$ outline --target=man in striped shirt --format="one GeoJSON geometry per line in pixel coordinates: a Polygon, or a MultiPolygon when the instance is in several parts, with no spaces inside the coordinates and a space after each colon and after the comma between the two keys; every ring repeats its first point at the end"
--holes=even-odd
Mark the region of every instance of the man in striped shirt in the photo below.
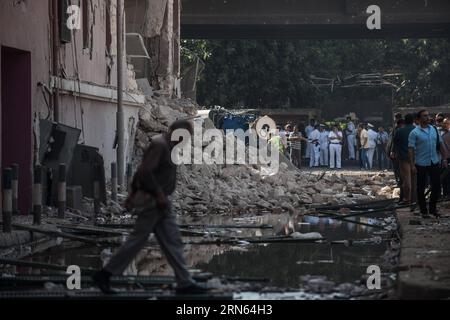
{"type": "Polygon", "coordinates": [[[308,139],[304,138],[301,133],[298,129],[298,126],[294,126],[293,130],[290,134],[288,138],[288,139],[290,143],[290,158],[292,162],[297,168],[301,168],[301,142],[302,140],[308,142],[308,139]]]}

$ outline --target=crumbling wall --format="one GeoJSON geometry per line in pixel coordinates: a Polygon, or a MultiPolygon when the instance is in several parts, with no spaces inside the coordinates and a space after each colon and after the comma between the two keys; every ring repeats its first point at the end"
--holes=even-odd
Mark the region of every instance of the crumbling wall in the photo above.
{"type": "Polygon", "coordinates": [[[138,72],[138,78],[147,78],[151,86],[158,90],[163,90],[169,95],[173,97],[180,97],[181,93],[180,88],[180,56],[179,52],[180,48],[180,14],[181,6],[179,0],[130,0],[125,2],[125,6],[127,14],[127,32],[136,32],[141,34],[144,38],[146,48],[150,56],[150,60],[139,58],[133,58],[132,61],[138,72]]]}

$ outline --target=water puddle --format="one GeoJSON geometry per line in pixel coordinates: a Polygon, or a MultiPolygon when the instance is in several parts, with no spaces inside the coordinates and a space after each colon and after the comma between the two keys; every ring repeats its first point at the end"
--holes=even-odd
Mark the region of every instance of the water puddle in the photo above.
{"type": "MultiPolygon", "coordinates": [[[[366,241],[377,237],[381,240],[387,236],[387,232],[368,226],[377,223],[387,216],[379,214],[378,218],[350,218],[363,224],[344,222],[334,219],[309,216],[291,216],[283,215],[264,215],[255,217],[235,218],[224,216],[203,217],[199,219],[183,219],[180,223],[187,224],[224,225],[245,224],[273,225],[272,229],[233,228],[201,229],[195,226],[195,230],[207,230],[213,234],[242,237],[285,235],[295,232],[305,233],[312,232],[319,232],[328,241],[320,244],[304,243],[240,244],[226,245],[186,245],[185,249],[187,264],[192,267],[191,272],[211,273],[214,277],[252,279],[267,279],[263,286],[269,288],[288,289],[292,292],[279,293],[242,291],[234,294],[236,299],[254,299],[256,294],[259,299],[293,299],[322,298],[336,287],[360,283],[369,265],[380,265],[384,262],[382,257],[388,248],[387,241],[366,241]],[[349,245],[348,239],[355,240],[354,245],[349,245]],[[320,292],[321,296],[315,296],[311,291],[320,292]],[[305,291],[298,288],[309,288],[310,293],[305,291]],[[335,240],[338,244],[328,244],[335,240]]],[[[117,248],[83,247],[74,247],[66,243],[28,257],[28,261],[62,265],[71,265],[99,269],[117,248]]],[[[142,251],[124,273],[128,275],[172,275],[172,271],[165,259],[158,246],[151,246],[142,251]]],[[[9,271],[15,274],[56,274],[64,271],[34,269],[29,267],[14,267],[9,271]]],[[[202,237],[182,237],[186,239],[205,239],[209,236],[202,237]]],[[[339,299],[339,294],[334,294],[325,297],[339,299]]]]}

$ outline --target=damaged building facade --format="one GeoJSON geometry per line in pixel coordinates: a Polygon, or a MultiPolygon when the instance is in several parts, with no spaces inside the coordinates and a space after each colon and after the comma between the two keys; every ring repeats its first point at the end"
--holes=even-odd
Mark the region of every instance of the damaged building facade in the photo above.
{"type": "MultiPolygon", "coordinates": [[[[6,0],[0,2],[0,20],[1,72],[0,109],[2,138],[0,159],[2,169],[17,163],[20,168],[19,182],[20,198],[20,212],[30,213],[32,200],[33,167],[42,163],[42,154],[49,152],[47,144],[43,145],[42,123],[45,121],[75,130],[78,145],[94,147],[103,158],[106,180],[110,178],[110,164],[116,161],[117,61],[116,0],[6,0]],[[80,27],[70,30],[67,26],[71,5],[79,6],[80,27]]],[[[179,28],[180,0],[125,0],[123,69],[124,159],[126,164],[132,162],[135,137],[139,119],[139,113],[146,103],[146,94],[156,93],[170,98],[180,96],[179,85],[179,28]],[[145,88],[151,91],[145,93],[138,88],[145,88]]]]}

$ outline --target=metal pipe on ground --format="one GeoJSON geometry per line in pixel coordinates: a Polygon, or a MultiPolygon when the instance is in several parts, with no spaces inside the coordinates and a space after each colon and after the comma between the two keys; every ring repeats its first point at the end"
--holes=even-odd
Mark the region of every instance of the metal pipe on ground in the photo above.
{"type": "Polygon", "coordinates": [[[11,227],[12,217],[12,168],[5,168],[3,171],[3,202],[2,219],[3,229],[2,227],[4,233],[11,233],[12,229],[11,227]]]}
{"type": "Polygon", "coordinates": [[[350,204],[330,205],[311,207],[311,209],[320,210],[324,209],[325,210],[335,210],[343,208],[351,208],[353,209],[363,207],[380,207],[387,206],[394,202],[396,199],[392,198],[391,199],[373,200],[367,201],[363,201],[350,204]]]}

